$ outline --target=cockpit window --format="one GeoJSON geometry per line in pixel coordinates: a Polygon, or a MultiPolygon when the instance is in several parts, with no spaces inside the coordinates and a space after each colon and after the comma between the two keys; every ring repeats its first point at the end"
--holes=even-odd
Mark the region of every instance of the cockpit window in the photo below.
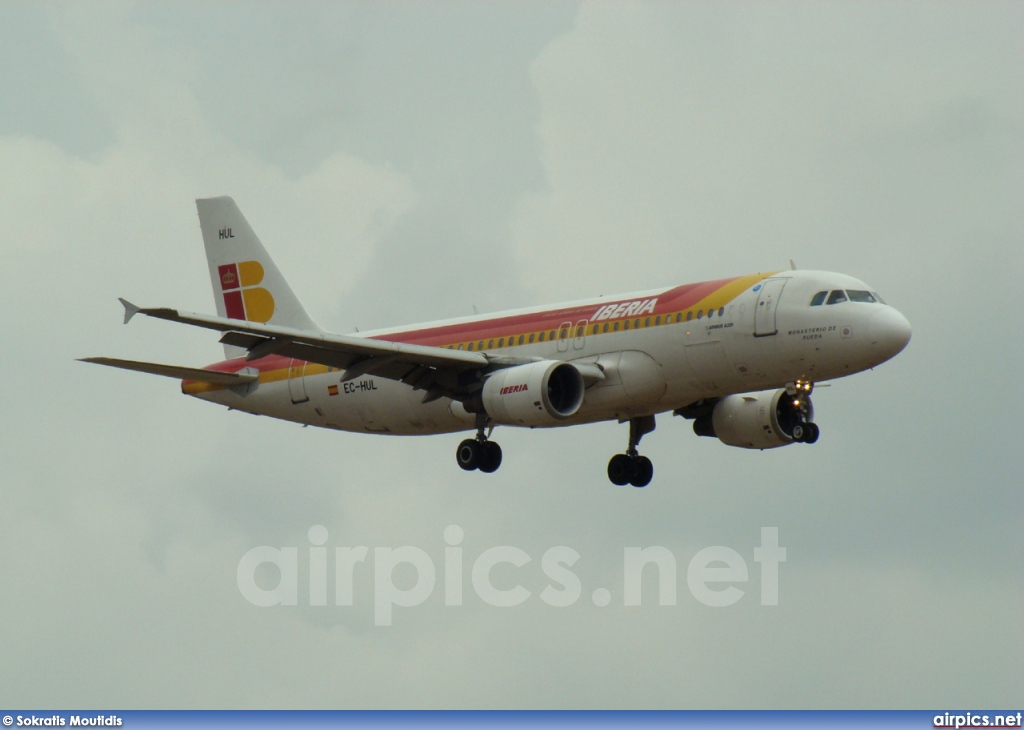
{"type": "Polygon", "coordinates": [[[826,304],[830,305],[847,301],[847,296],[843,290],[835,290],[831,292],[826,304]]]}
{"type": "Polygon", "coordinates": [[[816,293],[810,302],[810,306],[818,306],[823,304],[828,293],[827,291],[821,291],[816,293]]]}
{"type": "Polygon", "coordinates": [[[854,302],[873,303],[877,301],[875,297],[869,291],[855,290],[847,290],[847,294],[850,300],[854,302]]]}
{"type": "Polygon", "coordinates": [[[886,304],[884,301],[877,292],[872,292],[872,294],[877,302],[881,304],[886,304]]]}

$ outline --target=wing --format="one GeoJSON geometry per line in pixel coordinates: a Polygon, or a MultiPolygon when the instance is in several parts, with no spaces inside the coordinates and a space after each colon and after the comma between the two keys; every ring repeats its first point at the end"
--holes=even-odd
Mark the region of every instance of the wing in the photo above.
{"type": "MultiPolygon", "coordinates": [[[[125,324],[138,314],[223,332],[220,343],[247,349],[246,361],[250,361],[274,354],[337,368],[344,371],[342,382],[366,375],[372,375],[400,381],[425,392],[423,403],[445,396],[460,399],[479,389],[483,380],[496,370],[537,361],[538,357],[516,357],[333,334],[185,312],[169,308],[141,308],[123,299],[119,299],[125,309],[125,324]]],[[[85,358],[84,361],[143,372],[211,383],[231,387],[245,385],[257,378],[247,373],[221,373],[208,370],[108,358],[85,358]]],[[[588,386],[605,378],[604,369],[593,363],[573,362],[588,386]]]]}
{"type": "Polygon", "coordinates": [[[121,298],[125,311],[125,324],[137,313],[157,318],[223,332],[220,343],[244,347],[248,352],[246,359],[251,361],[274,353],[345,370],[343,380],[349,380],[369,374],[401,381],[426,392],[423,402],[472,389],[472,383],[479,382],[484,371],[532,361],[532,359],[489,355],[482,353],[310,331],[180,311],[169,308],[141,308],[121,298]]]}

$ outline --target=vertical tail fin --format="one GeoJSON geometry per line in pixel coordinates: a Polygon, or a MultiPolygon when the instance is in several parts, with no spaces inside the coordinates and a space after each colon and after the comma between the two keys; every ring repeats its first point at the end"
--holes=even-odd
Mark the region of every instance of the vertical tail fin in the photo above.
{"type": "MultiPolygon", "coordinates": [[[[263,323],[268,323],[312,331],[321,331],[320,327],[311,319],[232,198],[224,196],[196,201],[218,316],[263,323]]],[[[225,344],[225,353],[228,358],[237,357],[244,351],[239,348],[225,344]]]]}

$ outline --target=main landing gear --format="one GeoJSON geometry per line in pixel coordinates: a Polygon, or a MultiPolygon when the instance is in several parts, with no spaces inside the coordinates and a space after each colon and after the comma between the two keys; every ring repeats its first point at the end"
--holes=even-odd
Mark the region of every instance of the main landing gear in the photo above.
{"type": "Polygon", "coordinates": [[[649,458],[639,455],[637,448],[642,436],[653,431],[656,425],[654,415],[630,419],[629,445],[626,453],[613,456],[608,465],[608,477],[613,484],[620,486],[628,484],[638,488],[647,486],[652,480],[654,471],[652,462],[649,458]]]}
{"type": "Polygon", "coordinates": [[[492,426],[485,435],[487,417],[483,414],[477,414],[477,434],[475,438],[462,441],[457,448],[456,456],[458,465],[464,470],[471,471],[478,469],[485,473],[493,473],[500,467],[502,459],[502,450],[498,444],[489,440],[489,434],[494,431],[492,426]]]}

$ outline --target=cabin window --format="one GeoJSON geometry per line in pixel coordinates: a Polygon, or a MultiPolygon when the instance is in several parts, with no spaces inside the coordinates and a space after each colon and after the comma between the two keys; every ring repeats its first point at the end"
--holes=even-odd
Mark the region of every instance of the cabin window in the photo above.
{"type": "Polygon", "coordinates": [[[489,349],[493,349],[494,347],[494,340],[492,339],[490,340],[489,340],[487,348],[489,349]]]}
{"type": "Polygon", "coordinates": [[[645,319],[644,327],[650,327],[651,325],[651,318],[649,317],[645,319]]]}
{"type": "Polygon", "coordinates": [[[703,318],[703,310],[698,310],[697,313],[697,319],[699,320],[703,318]]]}
{"type": "Polygon", "coordinates": [[[504,347],[504,338],[500,338],[499,340],[498,347],[500,348],[504,347]]]}
{"type": "Polygon", "coordinates": [[[623,324],[625,330],[628,330],[630,327],[630,322],[629,320],[625,320],[623,324]]]}
{"type": "Polygon", "coordinates": [[[823,304],[827,295],[828,295],[828,291],[821,291],[816,293],[810,302],[810,306],[819,306],[823,304]]]}
{"type": "Polygon", "coordinates": [[[556,332],[555,330],[551,330],[550,333],[549,339],[554,340],[555,338],[556,332]]]}
{"type": "Polygon", "coordinates": [[[599,331],[600,326],[596,324],[594,326],[593,324],[592,334],[596,335],[600,332],[599,331]]]}
{"type": "Polygon", "coordinates": [[[471,341],[468,345],[468,350],[472,351],[474,348],[473,344],[471,341]]]}
{"type": "Polygon", "coordinates": [[[535,337],[534,333],[530,333],[528,339],[529,343],[533,343],[535,339],[535,337]]]}
{"type": "Polygon", "coordinates": [[[619,322],[617,321],[613,323],[613,331],[617,332],[619,329],[619,322]]]}
{"type": "Polygon", "coordinates": [[[603,326],[603,333],[607,333],[609,330],[609,325],[606,321],[603,326]]]}
{"type": "Polygon", "coordinates": [[[686,321],[691,321],[693,316],[692,309],[691,311],[687,311],[686,316],[686,321]]]}
{"type": "Polygon", "coordinates": [[[565,327],[560,330],[559,339],[564,339],[567,337],[568,331],[565,327]]]}
{"type": "Polygon", "coordinates": [[[720,317],[724,316],[725,312],[725,310],[724,306],[723,306],[719,308],[719,312],[718,313],[719,317],[720,317]]]}
{"type": "MultiPolygon", "coordinates": [[[[521,345],[524,343],[524,335],[520,335],[518,339],[518,344],[521,345]]],[[[532,335],[530,341],[532,342],[532,335]]]]}
{"type": "Polygon", "coordinates": [[[483,350],[484,348],[484,343],[483,341],[479,341],[478,346],[478,350],[483,350]]]}
{"type": "Polygon", "coordinates": [[[655,325],[660,325],[661,323],[661,316],[657,316],[655,319],[655,325]]]}
{"type": "MultiPolygon", "coordinates": [[[[540,342],[544,342],[546,333],[542,331],[542,332],[539,333],[539,340],[540,342]]],[[[532,335],[531,337],[531,342],[532,340],[532,335]]]]}
{"type": "MultiPolygon", "coordinates": [[[[583,337],[585,332],[585,327],[581,326],[577,328],[576,333],[576,337],[579,338],[579,337],[583,337]]],[[[595,326],[595,330],[596,332],[596,328],[595,326]]]]}

